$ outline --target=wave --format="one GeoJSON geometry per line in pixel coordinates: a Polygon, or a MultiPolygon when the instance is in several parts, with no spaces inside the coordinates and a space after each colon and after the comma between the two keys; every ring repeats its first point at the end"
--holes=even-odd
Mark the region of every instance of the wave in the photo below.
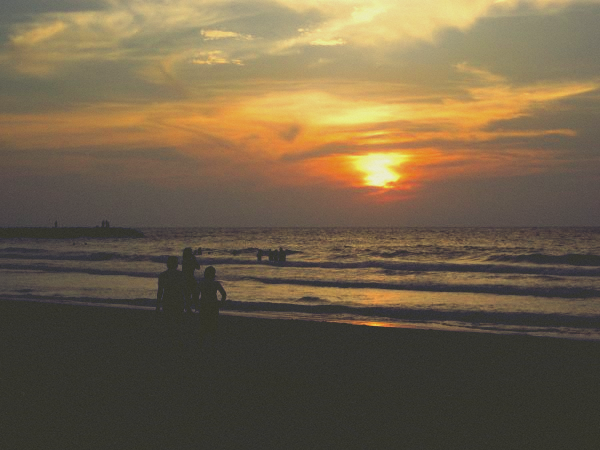
{"type": "MultiPolygon", "coordinates": [[[[560,276],[600,276],[600,256],[592,254],[578,254],[550,255],[541,253],[503,254],[487,256],[484,262],[456,262],[444,260],[449,255],[441,256],[437,260],[421,261],[398,261],[393,259],[406,254],[404,250],[389,252],[380,252],[378,258],[359,261],[348,261],[351,255],[331,255],[330,260],[308,261],[289,259],[284,263],[270,262],[265,258],[261,262],[247,256],[256,254],[256,247],[248,247],[240,249],[224,250],[205,249],[204,255],[197,257],[201,265],[255,265],[259,264],[295,268],[346,269],[377,269],[389,272],[444,272],[506,274],[522,274],[560,276]]],[[[95,262],[109,261],[132,262],[150,262],[164,265],[169,255],[161,255],[127,254],[115,252],[99,252],[69,251],[55,252],[43,249],[8,247],[0,250],[0,260],[24,260],[86,261],[95,262]]],[[[301,253],[293,250],[285,250],[291,256],[301,253]]]]}
{"type": "Polygon", "coordinates": [[[346,315],[419,322],[460,322],[480,324],[494,324],[547,327],[600,328],[600,316],[571,315],[554,313],[508,312],[462,310],[444,310],[425,308],[379,307],[358,307],[345,305],[325,304],[310,304],[228,301],[223,309],[228,310],[246,312],[279,312],[336,315],[346,315]]]}
{"type": "Polygon", "coordinates": [[[395,283],[325,280],[290,279],[258,277],[244,277],[243,279],[254,281],[266,284],[283,284],[320,287],[328,287],[344,289],[377,289],[407,291],[434,292],[465,293],[522,296],[533,296],[555,298],[570,298],[574,299],[595,298],[600,298],[600,289],[576,287],[530,287],[501,285],[469,284],[465,285],[459,284],[414,283],[410,282],[395,283]]]}
{"type": "MultiPolygon", "coordinates": [[[[313,279],[286,277],[234,276],[229,280],[252,281],[265,284],[279,284],[320,287],[330,287],[342,289],[379,289],[403,291],[442,292],[458,292],[480,294],[572,298],[600,298],[600,289],[588,287],[564,286],[524,286],[489,284],[454,284],[429,282],[425,283],[404,280],[398,281],[365,281],[330,279],[313,279]]],[[[0,270],[29,271],[53,273],[78,273],[102,276],[123,276],[143,278],[156,278],[163,268],[156,270],[129,270],[104,268],[89,266],[54,266],[40,263],[27,265],[10,263],[0,263],[0,270]]]]}
{"type": "Polygon", "coordinates": [[[380,269],[386,271],[411,272],[436,272],[483,273],[540,275],[561,276],[572,276],[591,277],[600,276],[600,267],[560,267],[538,266],[523,266],[504,264],[495,264],[451,263],[409,262],[363,261],[350,262],[332,261],[298,261],[288,260],[284,263],[263,261],[259,263],[254,260],[246,260],[231,258],[214,258],[202,258],[198,261],[203,265],[255,265],[259,264],[277,267],[300,268],[339,269],[380,269]]]}
{"type": "MultiPolygon", "coordinates": [[[[155,257],[142,255],[129,255],[112,252],[69,252],[53,253],[47,250],[39,249],[29,249],[7,248],[0,250],[0,260],[6,259],[17,260],[37,260],[60,261],[111,261],[109,260],[132,262],[152,261],[155,257]]],[[[160,262],[166,261],[167,256],[162,257],[156,257],[160,262]]]]}
{"type": "MultiPolygon", "coordinates": [[[[483,329],[490,325],[554,328],[600,329],[600,315],[586,315],[534,312],[506,312],[456,309],[446,310],[423,307],[412,308],[383,306],[356,306],[325,303],[291,303],[249,302],[228,300],[221,310],[234,312],[257,313],[265,312],[288,313],[293,317],[294,313],[314,315],[316,321],[331,318],[369,318],[375,321],[397,321],[417,323],[457,323],[470,324],[469,327],[483,329]]],[[[150,298],[122,299],[111,299],[88,297],[69,297],[57,295],[49,296],[17,295],[10,297],[15,300],[28,300],[66,303],[111,304],[150,308],[155,307],[156,299],[150,298]]]]}
{"type": "Polygon", "coordinates": [[[395,250],[397,251],[388,252],[384,252],[376,253],[376,255],[385,258],[396,258],[400,256],[406,256],[414,254],[414,253],[404,250],[395,250]]]}
{"type": "Polygon", "coordinates": [[[18,295],[3,296],[3,299],[10,300],[36,301],[45,302],[68,303],[107,305],[105,306],[118,305],[125,305],[137,307],[156,308],[156,298],[139,298],[123,299],[103,298],[84,296],[72,297],[60,295],[18,295]]]}
{"type": "Polygon", "coordinates": [[[301,303],[328,303],[330,302],[326,300],[319,297],[311,296],[304,296],[296,300],[296,302],[301,303]]]}
{"type": "Polygon", "coordinates": [[[539,253],[534,253],[532,254],[508,255],[496,255],[488,258],[489,261],[511,262],[518,263],[530,263],[543,265],[546,264],[562,265],[583,266],[600,266],[600,256],[592,254],[576,254],[554,255],[550,255],[539,253]]]}
{"type": "Polygon", "coordinates": [[[85,267],[68,267],[52,266],[37,264],[26,265],[8,264],[0,264],[0,270],[23,271],[45,272],[52,273],[75,273],[95,275],[106,276],[124,276],[146,278],[157,278],[159,273],[154,271],[129,271],[104,269],[85,267]]]}
{"type": "Polygon", "coordinates": [[[47,250],[41,249],[24,248],[18,247],[8,247],[6,248],[1,248],[0,250],[0,254],[5,253],[40,253],[47,252],[47,250]]]}

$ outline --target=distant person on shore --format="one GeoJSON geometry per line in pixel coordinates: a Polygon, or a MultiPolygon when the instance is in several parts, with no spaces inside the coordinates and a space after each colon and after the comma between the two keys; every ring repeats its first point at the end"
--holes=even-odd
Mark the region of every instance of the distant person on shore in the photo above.
{"type": "Polygon", "coordinates": [[[279,248],[278,257],[278,261],[283,262],[287,261],[286,260],[286,253],[283,249],[282,247],[279,248]]]}
{"type": "Polygon", "coordinates": [[[262,261],[263,254],[263,250],[261,249],[259,249],[257,253],[257,261],[260,262],[262,261]]]}
{"type": "Polygon", "coordinates": [[[188,313],[192,313],[192,304],[196,303],[197,296],[199,295],[198,286],[197,282],[194,276],[194,272],[196,269],[200,269],[200,265],[196,258],[193,254],[192,249],[188,247],[183,250],[182,263],[182,269],[185,285],[185,307],[188,313]]]}
{"type": "Polygon", "coordinates": [[[225,303],[227,294],[220,282],[216,280],[216,269],[212,266],[208,266],[204,272],[204,277],[199,284],[200,295],[199,302],[199,316],[201,331],[203,333],[208,333],[216,331],[218,323],[219,307],[225,303]],[[221,299],[219,302],[217,295],[218,291],[221,295],[221,299]]]}
{"type": "Polygon", "coordinates": [[[167,260],[167,270],[161,273],[158,278],[158,284],[156,310],[157,313],[161,313],[171,320],[175,320],[182,316],[185,308],[185,287],[183,273],[178,270],[178,260],[176,256],[169,256],[167,260]]]}

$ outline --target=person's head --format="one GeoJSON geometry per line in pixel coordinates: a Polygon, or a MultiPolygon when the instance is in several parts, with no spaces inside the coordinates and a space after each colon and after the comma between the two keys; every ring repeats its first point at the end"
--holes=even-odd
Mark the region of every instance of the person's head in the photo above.
{"type": "Polygon", "coordinates": [[[175,256],[169,256],[167,259],[167,268],[170,269],[177,269],[178,265],[178,258],[175,256]]]}
{"type": "Polygon", "coordinates": [[[204,278],[208,280],[214,280],[216,276],[216,269],[212,266],[207,266],[204,272],[204,278]]]}
{"type": "Polygon", "coordinates": [[[192,249],[188,247],[183,250],[183,258],[191,258],[193,255],[192,249]]]}

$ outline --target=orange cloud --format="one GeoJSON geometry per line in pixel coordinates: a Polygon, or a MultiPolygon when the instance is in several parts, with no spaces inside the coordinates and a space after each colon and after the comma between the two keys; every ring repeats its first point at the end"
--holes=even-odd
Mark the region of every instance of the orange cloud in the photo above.
{"type": "MultiPolygon", "coordinates": [[[[80,149],[92,147],[118,149],[169,148],[202,162],[196,181],[225,175],[229,170],[249,179],[257,172],[268,174],[260,183],[289,185],[322,183],[366,189],[408,191],[432,179],[526,173],[555,167],[560,158],[553,152],[516,143],[512,146],[495,147],[494,142],[501,139],[526,140],[556,136],[571,137],[576,131],[566,128],[505,130],[489,125],[553,109],[557,100],[592,91],[598,87],[597,83],[579,83],[537,84],[515,87],[501,77],[463,64],[456,68],[465,76],[464,89],[458,96],[434,97],[416,97],[403,86],[381,85],[357,86],[327,85],[327,92],[308,86],[254,84],[231,90],[219,97],[172,102],[137,104],[117,103],[89,105],[50,114],[0,114],[0,132],[5,146],[14,149],[80,149]],[[478,150],[484,144],[488,151],[478,150]]],[[[153,178],[153,170],[140,166],[153,178]]]]}

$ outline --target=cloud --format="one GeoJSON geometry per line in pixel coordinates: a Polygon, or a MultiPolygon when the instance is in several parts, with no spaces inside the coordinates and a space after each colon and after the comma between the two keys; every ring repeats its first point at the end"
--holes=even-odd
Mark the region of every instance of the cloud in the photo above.
{"type": "Polygon", "coordinates": [[[186,60],[190,52],[217,50],[202,47],[216,41],[232,41],[237,43],[237,50],[245,49],[249,54],[265,56],[284,53],[304,47],[337,47],[342,46],[369,47],[401,43],[409,43],[420,40],[433,41],[442,30],[449,28],[466,30],[480,19],[501,11],[513,11],[523,3],[543,10],[558,5],[568,5],[577,1],[557,0],[532,0],[524,2],[509,0],[499,4],[493,0],[440,0],[424,3],[419,0],[407,0],[402,2],[343,0],[315,1],[280,0],[269,4],[259,3],[242,6],[225,0],[216,0],[199,2],[191,0],[174,0],[169,2],[132,0],[127,2],[107,1],[104,9],[89,9],[75,10],[71,1],[63,11],[51,11],[32,15],[29,21],[20,20],[12,26],[10,37],[15,69],[21,72],[41,75],[51,73],[56,66],[73,61],[90,59],[103,60],[124,59],[134,61],[180,56],[181,60],[186,60]],[[24,47],[36,47],[36,53],[24,54],[24,47]],[[277,28],[277,33],[267,34],[269,29],[277,28]],[[304,22],[301,27],[295,26],[300,19],[304,22]],[[231,28],[233,24],[245,30],[231,28]]]}
{"type": "Polygon", "coordinates": [[[202,36],[193,37],[189,31],[197,31],[236,16],[214,7],[221,2],[204,2],[200,4],[184,0],[175,0],[166,7],[159,2],[132,1],[126,3],[109,1],[104,10],[52,12],[33,15],[30,21],[13,24],[9,48],[15,68],[19,72],[41,75],[51,74],[57,67],[74,61],[91,60],[113,60],[149,61],[164,55],[182,54],[182,47],[194,42],[201,43],[202,36]]]}
{"type": "MultiPolygon", "coordinates": [[[[300,11],[318,10],[322,18],[315,26],[302,28],[299,36],[278,43],[279,51],[285,52],[292,48],[301,47],[316,42],[329,43],[338,42],[360,47],[374,47],[396,43],[411,44],[420,41],[434,42],[442,31],[450,28],[466,31],[482,18],[513,14],[520,14],[534,7],[538,13],[542,12],[554,13],[559,8],[576,3],[590,4],[587,0],[506,0],[500,3],[495,0],[441,0],[426,2],[419,0],[405,0],[401,2],[392,2],[385,0],[372,0],[367,2],[356,0],[331,0],[323,2],[318,0],[307,0],[300,2],[293,0],[279,0],[289,8],[300,11]]],[[[592,0],[594,4],[599,0],[592,0]]]]}
{"type": "Polygon", "coordinates": [[[205,40],[213,40],[226,39],[230,38],[249,41],[254,39],[254,37],[250,35],[246,35],[235,32],[230,31],[212,30],[201,30],[201,34],[205,40]]]}
{"type": "Polygon", "coordinates": [[[337,38],[339,39],[333,39],[327,40],[321,39],[317,39],[310,42],[310,45],[317,46],[336,46],[345,45],[347,41],[337,38]]]}
{"type": "MultiPolygon", "coordinates": [[[[538,123],[537,128],[515,129],[494,126],[505,121],[536,116],[541,110],[547,115],[565,111],[565,100],[588,94],[593,96],[600,83],[543,83],[515,87],[502,77],[462,63],[455,68],[463,77],[463,94],[439,98],[421,99],[379,97],[379,101],[349,101],[331,96],[302,93],[292,100],[283,117],[310,117],[316,120],[304,129],[303,140],[306,145],[318,141],[317,133],[325,129],[329,131],[318,144],[303,151],[290,152],[282,155],[282,160],[305,165],[306,169],[325,179],[347,184],[356,183],[356,173],[347,167],[355,156],[374,154],[404,155],[410,157],[405,169],[410,173],[411,187],[441,179],[513,176],[552,171],[564,171],[577,164],[578,158],[566,151],[566,142],[578,138],[578,130],[566,127],[556,128],[538,123]],[[309,110],[319,110],[317,117],[308,114],[309,110]]],[[[257,108],[280,110],[276,98],[272,97],[257,108]]],[[[585,163],[598,165],[598,161],[585,163]]]]}
{"type": "Polygon", "coordinates": [[[302,130],[302,127],[298,124],[293,124],[291,125],[283,128],[279,133],[279,137],[284,140],[290,142],[292,142],[298,137],[302,130]]]}
{"type": "Polygon", "coordinates": [[[216,50],[215,51],[203,52],[200,53],[190,61],[194,64],[203,65],[219,65],[228,64],[239,65],[243,65],[243,62],[239,59],[231,59],[226,56],[222,51],[216,50]]]}
{"type": "Polygon", "coordinates": [[[33,46],[47,40],[52,38],[66,29],[65,23],[61,21],[55,21],[54,23],[42,24],[40,26],[17,32],[10,37],[11,44],[17,46],[33,46]]]}
{"type": "Polygon", "coordinates": [[[133,178],[149,185],[176,185],[199,190],[226,179],[233,193],[293,192],[299,197],[310,187],[346,198],[354,193],[360,176],[351,158],[371,154],[404,155],[401,180],[411,180],[412,192],[432,192],[430,186],[464,180],[569,172],[590,174],[598,165],[598,66],[594,45],[598,38],[598,2],[539,1],[447,0],[430,1],[327,0],[249,2],[173,0],[87,1],[80,11],[75,0],[60,0],[61,7],[54,11],[46,1],[43,9],[0,17],[0,134],[3,148],[22,152],[11,173],[44,173],[44,161],[55,174],[92,176],[101,183],[103,173],[111,173],[111,180],[133,178]],[[45,149],[34,157],[31,149],[45,149]]]}
{"type": "MultiPolygon", "coordinates": [[[[508,137],[533,139],[551,135],[571,136],[576,132],[568,127],[560,127],[520,129],[497,128],[494,124],[535,115],[540,111],[564,110],[565,105],[559,101],[593,92],[600,84],[592,82],[536,83],[523,86],[514,86],[502,77],[463,63],[456,68],[463,75],[461,91],[444,95],[414,96],[411,86],[393,85],[370,86],[370,92],[363,88],[357,96],[356,86],[329,84],[323,92],[310,85],[305,87],[285,83],[262,86],[262,90],[234,91],[222,98],[212,98],[209,104],[193,100],[142,105],[138,103],[103,103],[50,114],[0,114],[0,131],[5,142],[14,148],[57,147],[79,147],[87,145],[155,146],[158,141],[167,147],[191,145],[203,133],[219,136],[259,149],[266,149],[274,155],[299,154],[337,142],[354,142],[353,148],[376,148],[380,150],[412,147],[419,148],[436,143],[442,147],[451,143],[486,142],[508,137]],[[290,146],[277,146],[270,141],[272,137],[289,142],[290,146]]],[[[195,64],[236,64],[217,51],[199,56],[195,64]]]]}

